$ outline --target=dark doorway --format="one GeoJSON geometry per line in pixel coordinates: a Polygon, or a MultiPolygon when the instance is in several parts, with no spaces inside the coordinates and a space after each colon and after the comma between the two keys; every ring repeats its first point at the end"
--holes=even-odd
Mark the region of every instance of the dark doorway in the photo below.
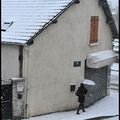
{"type": "Polygon", "coordinates": [[[1,116],[2,120],[6,119],[10,119],[8,120],[12,119],[12,83],[10,82],[2,81],[1,84],[1,116]]]}

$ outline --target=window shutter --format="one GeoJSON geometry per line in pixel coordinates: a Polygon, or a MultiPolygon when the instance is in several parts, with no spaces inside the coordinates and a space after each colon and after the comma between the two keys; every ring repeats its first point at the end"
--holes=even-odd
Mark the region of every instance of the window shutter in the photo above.
{"type": "Polygon", "coordinates": [[[95,16],[95,39],[97,43],[98,41],[98,30],[99,18],[98,16],[95,16]]]}
{"type": "Polygon", "coordinates": [[[98,30],[99,20],[99,16],[91,16],[91,20],[90,33],[90,44],[95,43],[99,42],[98,41],[98,30]]]}

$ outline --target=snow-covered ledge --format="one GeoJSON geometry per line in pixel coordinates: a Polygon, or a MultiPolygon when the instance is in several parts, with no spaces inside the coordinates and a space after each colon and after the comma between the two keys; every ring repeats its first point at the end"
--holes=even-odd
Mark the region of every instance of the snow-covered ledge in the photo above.
{"type": "Polygon", "coordinates": [[[114,62],[115,62],[118,57],[118,55],[114,52],[111,50],[105,50],[103,51],[96,52],[94,53],[88,54],[87,59],[87,66],[91,68],[98,68],[103,67],[109,65],[110,65],[114,62]]]}

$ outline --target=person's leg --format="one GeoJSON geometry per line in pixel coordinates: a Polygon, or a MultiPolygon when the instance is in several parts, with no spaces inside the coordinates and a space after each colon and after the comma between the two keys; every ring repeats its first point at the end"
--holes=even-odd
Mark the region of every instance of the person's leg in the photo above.
{"type": "Polygon", "coordinates": [[[84,105],[84,103],[82,103],[82,108],[83,112],[85,112],[84,105]]]}
{"type": "Polygon", "coordinates": [[[81,104],[80,102],[78,109],[77,110],[77,114],[81,114],[79,112],[81,108],[81,104]]]}

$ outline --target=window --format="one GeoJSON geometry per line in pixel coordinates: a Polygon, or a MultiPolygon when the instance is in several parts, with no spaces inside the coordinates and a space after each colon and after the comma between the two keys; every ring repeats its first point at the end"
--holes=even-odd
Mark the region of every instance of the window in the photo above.
{"type": "Polygon", "coordinates": [[[70,85],[70,90],[71,92],[75,91],[75,85],[70,85]]]}
{"type": "Polygon", "coordinates": [[[81,61],[74,61],[73,66],[74,67],[80,67],[81,65],[81,61]]]}
{"type": "Polygon", "coordinates": [[[99,20],[99,16],[91,16],[91,20],[90,31],[90,44],[98,43],[98,28],[99,20]]]}
{"type": "Polygon", "coordinates": [[[3,22],[2,24],[2,28],[1,31],[5,31],[14,23],[12,22],[3,22]]]}

